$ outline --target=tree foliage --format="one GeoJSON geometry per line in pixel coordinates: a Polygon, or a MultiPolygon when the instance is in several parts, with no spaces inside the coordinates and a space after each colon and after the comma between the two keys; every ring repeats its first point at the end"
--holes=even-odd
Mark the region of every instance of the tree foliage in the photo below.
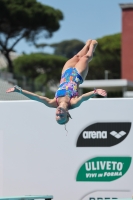
{"type": "Polygon", "coordinates": [[[15,45],[22,39],[25,38],[28,42],[32,42],[35,43],[37,39],[41,36],[47,37],[51,37],[53,32],[57,31],[60,27],[59,21],[63,19],[63,15],[61,11],[48,6],[44,5],[40,3],[35,0],[0,0],[0,51],[2,51],[5,55],[8,61],[9,67],[9,71],[11,72],[13,71],[13,67],[9,56],[9,52],[14,50],[15,45]]]}
{"type": "Polygon", "coordinates": [[[71,58],[72,57],[82,49],[85,44],[83,44],[85,43],[79,40],[74,39],[72,40],[66,40],[59,43],[56,43],[49,45],[54,48],[54,53],[55,55],[59,55],[63,56],[67,58],[71,58]]]}

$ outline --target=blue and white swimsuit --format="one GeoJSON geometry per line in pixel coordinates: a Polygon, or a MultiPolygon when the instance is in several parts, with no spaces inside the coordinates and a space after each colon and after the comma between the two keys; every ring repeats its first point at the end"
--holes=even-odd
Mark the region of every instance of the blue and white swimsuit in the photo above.
{"type": "Polygon", "coordinates": [[[59,97],[66,96],[66,95],[70,97],[71,98],[77,96],[78,96],[78,85],[83,83],[83,79],[79,73],[78,72],[76,68],[69,68],[62,74],[60,84],[58,89],[55,94],[56,100],[59,97]]]}

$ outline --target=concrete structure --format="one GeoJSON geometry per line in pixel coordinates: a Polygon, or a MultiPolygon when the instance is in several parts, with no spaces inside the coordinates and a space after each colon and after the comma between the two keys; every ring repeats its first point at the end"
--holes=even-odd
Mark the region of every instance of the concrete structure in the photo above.
{"type": "Polygon", "coordinates": [[[82,93],[82,89],[84,88],[88,88],[92,90],[95,88],[100,88],[104,89],[108,92],[113,91],[122,91],[123,93],[123,97],[131,97],[133,94],[130,94],[133,92],[127,93],[128,90],[133,90],[133,82],[131,81],[129,81],[125,79],[111,79],[109,80],[90,80],[90,81],[88,80],[84,81],[84,82],[81,86],[80,84],[80,89],[81,89],[80,93],[82,93]]]}
{"type": "Polygon", "coordinates": [[[122,63],[121,70],[121,78],[123,79],[127,79],[131,81],[133,81],[133,3],[129,3],[131,4],[120,4],[120,6],[122,10],[122,48],[121,65],[122,63]]]}
{"type": "MultiPolygon", "coordinates": [[[[8,62],[7,64],[7,60],[4,55],[0,52],[0,100],[8,100],[9,97],[9,95],[5,93],[6,89],[7,89],[13,86],[13,85],[17,85],[17,80],[15,79],[14,78],[12,73],[5,71],[4,71],[1,69],[7,68],[8,62]]],[[[10,55],[11,60],[13,60],[19,56],[19,55],[14,52],[11,52],[10,55]]],[[[20,98],[20,96],[12,94],[10,96],[11,98],[9,100],[14,100],[14,98],[17,100],[21,99],[20,98]]],[[[21,96],[23,100],[26,99],[24,98],[21,96]]]]}
{"type": "MultiPolygon", "coordinates": [[[[4,55],[0,52],[0,69],[6,68],[8,63],[7,64],[7,60],[4,55]]],[[[10,56],[11,60],[13,60],[20,56],[19,54],[18,56],[18,54],[14,52],[10,52],[10,56]]]]}
{"type": "Polygon", "coordinates": [[[8,83],[8,82],[1,79],[0,80],[0,101],[4,101],[9,100],[7,101],[14,100],[28,100],[28,98],[21,94],[14,92],[16,93],[6,93],[6,90],[14,86],[12,85],[14,84],[8,83]]]}

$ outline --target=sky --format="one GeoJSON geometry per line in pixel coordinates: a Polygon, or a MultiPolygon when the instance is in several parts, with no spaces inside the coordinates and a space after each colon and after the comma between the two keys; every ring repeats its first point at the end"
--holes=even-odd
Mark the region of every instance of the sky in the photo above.
{"type": "MultiPolygon", "coordinates": [[[[54,32],[53,37],[48,39],[42,38],[36,42],[39,43],[46,43],[50,44],[53,43],[57,43],[66,40],[77,39],[82,41],[85,42],[89,39],[95,39],[100,38],[104,36],[113,34],[121,32],[122,28],[122,13],[119,4],[124,3],[133,3],[133,0],[84,0],[80,1],[72,0],[62,1],[64,0],[37,0],[43,4],[53,7],[53,8],[61,10],[64,16],[64,18],[60,23],[60,28],[58,31],[54,32]]],[[[53,49],[49,47],[48,47],[41,49],[37,49],[32,45],[30,45],[23,40],[19,42],[15,49],[18,53],[20,53],[24,52],[30,54],[28,53],[35,52],[45,52],[52,53],[53,49]]]]}

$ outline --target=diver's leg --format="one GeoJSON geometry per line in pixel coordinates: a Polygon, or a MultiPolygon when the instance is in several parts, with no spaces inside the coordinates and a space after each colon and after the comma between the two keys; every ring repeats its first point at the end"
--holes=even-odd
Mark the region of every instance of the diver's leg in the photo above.
{"type": "Polygon", "coordinates": [[[74,56],[66,62],[62,70],[62,73],[66,70],[71,67],[75,67],[75,66],[79,61],[82,56],[86,55],[86,54],[88,51],[92,40],[88,40],[86,43],[86,44],[81,51],[80,51],[74,56]]]}
{"type": "Polygon", "coordinates": [[[81,75],[83,79],[85,79],[87,75],[89,67],[88,64],[92,59],[93,57],[93,53],[95,50],[98,43],[96,40],[92,40],[91,45],[90,43],[90,47],[87,53],[85,54],[87,55],[82,56],[79,61],[75,66],[75,67],[80,75],[81,75]]]}

